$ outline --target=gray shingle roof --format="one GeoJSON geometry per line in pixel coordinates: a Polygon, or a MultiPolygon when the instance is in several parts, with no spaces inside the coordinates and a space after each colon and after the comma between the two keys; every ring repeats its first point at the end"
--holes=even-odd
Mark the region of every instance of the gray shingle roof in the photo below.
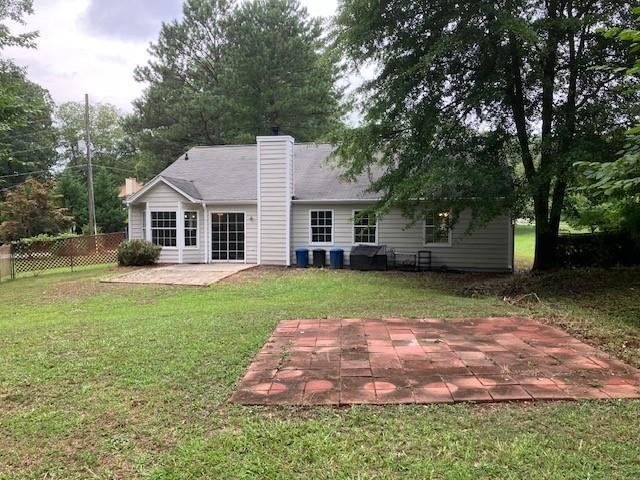
{"type": "MultiPolygon", "coordinates": [[[[193,198],[209,201],[257,200],[257,145],[234,146],[194,147],[187,152],[188,160],[183,155],[163,171],[159,175],[193,198]]],[[[303,143],[295,145],[294,170],[294,198],[302,200],[333,200],[376,199],[378,195],[366,192],[369,185],[369,179],[365,174],[355,182],[344,182],[339,179],[340,170],[330,164],[328,158],[333,148],[331,144],[314,144],[303,143]]]]}

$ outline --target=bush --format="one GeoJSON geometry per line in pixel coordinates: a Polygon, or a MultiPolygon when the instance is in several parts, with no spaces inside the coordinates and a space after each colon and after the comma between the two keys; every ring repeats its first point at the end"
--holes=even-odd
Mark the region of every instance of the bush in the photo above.
{"type": "Polygon", "coordinates": [[[29,245],[35,243],[62,240],[70,238],[74,238],[79,236],[75,234],[66,232],[68,233],[63,233],[55,235],[42,234],[32,237],[20,239],[19,242],[29,245]]]}
{"type": "Polygon", "coordinates": [[[136,239],[123,242],[118,248],[117,256],[119,265],[126,266],[133,266],[150,265],[157,262],[161,251],[161,247],[153,244],[145,240],[136,239]]]}
{"type": "Polygon", "coordinates": [[[558,241],[558,262],[561,267],[569,268],[582,267],[601,267],[630,266],[640,265],[640,246],[637,238],[629,232],[605,232],[603,233],[560,235],[558,241]]]}

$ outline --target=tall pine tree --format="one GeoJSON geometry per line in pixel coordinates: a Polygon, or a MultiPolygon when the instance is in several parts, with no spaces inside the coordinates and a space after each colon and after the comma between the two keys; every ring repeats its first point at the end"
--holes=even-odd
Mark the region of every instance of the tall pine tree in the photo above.
{"type": "Polygon", "coordinates": [[[135,102],[135,113],[128,120],[128,128],[139,150],[139,162],[154,164],[150,176],[172,161],[187,148],[193,145],[253,142],[256,135],[268,134],[274,126],[302,141],[316,140],[334,128],[340,120],[340,90],[335,86],[339,73],[336,60],[328,51],[318,19],[310,18],[306,10],[295,0],[255,0],[238,6],[227,0],[186,0],[182,20],[163,25],[159,39],[151,48],[152,61],[136,70],[136,79],[148,84],[143,96],[135,102]]]}

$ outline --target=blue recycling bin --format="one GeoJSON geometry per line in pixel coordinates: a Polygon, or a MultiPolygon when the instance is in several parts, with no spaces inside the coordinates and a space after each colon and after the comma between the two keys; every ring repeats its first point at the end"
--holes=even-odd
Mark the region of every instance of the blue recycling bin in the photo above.
{"type": "Polygon", "coordinates": [[[330,267],[334,269],[342,269],[344,266],[344,253],[343,249],[336,248],[330,250],[330,267]]]}
{"type": "Polygon", "coordinates": [[[296,258],[296,262],[297,266],[303,268],[307,268],[309,263],[309,253],[308,249],[304,248],[298,248],[296,249],[295,250],[296,258]]]}

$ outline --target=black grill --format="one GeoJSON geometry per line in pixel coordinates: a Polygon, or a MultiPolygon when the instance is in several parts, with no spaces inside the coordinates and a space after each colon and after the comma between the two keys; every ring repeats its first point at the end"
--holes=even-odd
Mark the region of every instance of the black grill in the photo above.
{"type": "Polygon", "coordinates": [[[387,249],[385,245],[379,246],[367,246],[362,245],[352,247],[350,254],[350,267],[357,270],[387,270],[387,249]]]}

